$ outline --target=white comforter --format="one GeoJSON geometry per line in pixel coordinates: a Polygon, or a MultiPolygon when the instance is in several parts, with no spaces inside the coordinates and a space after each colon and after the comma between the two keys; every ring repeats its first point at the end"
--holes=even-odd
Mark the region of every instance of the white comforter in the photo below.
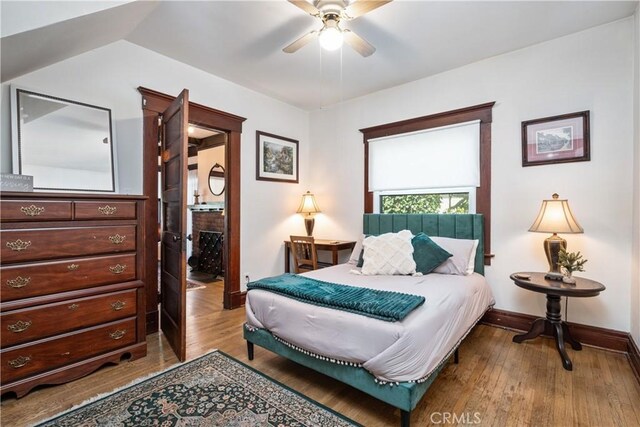
{"type": "Polygon", "coordinates": [[[251,290],[246,297],[247,323],[254,327],[266,329],[276,336],[294,345],[320,355],[360,364],[380,380],[398,382],[418,380],[430,374],[464,336],[494,301],[491,290],[483,276],[475,273],[469,276],[430,274],[421,277],[405,276],[365,276],[348,273],[355,267],[348,263],[303,274],[314,279],[376,289],[383,289],[425,296],[426,302],[411,313],[401,322],[388,322],[348,312],[316,306],[262,290],[251,290]]]}

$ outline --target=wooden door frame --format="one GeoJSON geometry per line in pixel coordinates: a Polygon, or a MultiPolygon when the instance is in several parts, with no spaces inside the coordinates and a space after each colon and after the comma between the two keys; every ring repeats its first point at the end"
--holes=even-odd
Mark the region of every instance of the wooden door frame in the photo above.
{"type": "MultiPolygon", "coordinates": [[[[224,224],[225,238],[224,253],[225,273],[223,305],[225,309],[237,308],[244,304],[245,292],[240,291],[240,186],[241,152],[240,148],[242,127],[245,118],[195,103],[189,101],[189,122],[226,132],[228,137],[225,153],[226,184],[225,195],[225,220],[224,224]]],[[[158,208],[157,204],[158,194],[158,153],[159,131],[158,121],[161,114],[176,97],[142,87],[137,87],[142,96],[143,122],[143,194],[149,198],[149,203],[145,203],[145,219],[158,218],[158,208]]],[[[157,250],[158,234],[157,221],[145,221],[145,253],[154,255],[145,257],[146,295],[147,293],[146,312],[147,333],[158,332],[158,325],[157,259],[157,250]]]]}

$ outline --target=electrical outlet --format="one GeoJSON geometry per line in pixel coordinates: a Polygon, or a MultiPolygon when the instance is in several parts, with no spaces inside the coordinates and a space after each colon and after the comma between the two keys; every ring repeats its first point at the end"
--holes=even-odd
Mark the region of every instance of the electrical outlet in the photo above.
{"type": "Polygon", "coordinates": [[[245,284],[248,284],[250,281],[250,277],[249,273],[245,273],[245,277],[244,275],[245,280],[245,284]]]}

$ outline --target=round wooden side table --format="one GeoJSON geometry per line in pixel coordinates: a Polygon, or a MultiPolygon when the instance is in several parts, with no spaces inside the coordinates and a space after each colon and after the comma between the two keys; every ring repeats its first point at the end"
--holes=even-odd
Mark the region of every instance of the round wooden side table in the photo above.
{"type": "Polygon", "coordinates": [[[551,326],[556,342],[556,346],[562,360],[563,365],[566,370],[572,370],[572,363],[565,349],[565,341],[569,343],[574,350],[582,350],[581,344],[571,336],[567,323],[562,320],[561,311],[561,297],[589,297],[596,296],[607,288],[600,283],[592,280],[573,276],[577,279],[575,284],[567,284],[561,281],[547,280],[543,272],[520,272],[509,275],[511,279],[519,287],[532,291],[546,294],[547,299],[546,312],[546,318],[539,318],[534,321],[528,332],[513,337],[513,342],[519,343],[537,337],[544,332],[547,324],[551,326]]]}

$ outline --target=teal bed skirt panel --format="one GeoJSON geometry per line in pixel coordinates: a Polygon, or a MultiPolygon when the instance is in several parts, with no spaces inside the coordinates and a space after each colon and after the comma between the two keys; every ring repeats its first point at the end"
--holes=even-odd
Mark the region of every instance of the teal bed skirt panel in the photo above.
{"type": "Polygon", "coordinates": [[[410,230],[414,235],[423,232],[430,236],[437,236],[463,239],[480,240],[476,253],[474,271],[484,276],[484,245],[483,241],[484,231],[484,218],[482,214],[364,214],[363,221],[363,234],[368,235],[377,235],[390,232],[398,232],[405,229],[410,230]]]}
{"type": "Polygon", "coordinates": [[[349,385],[391,405],[405,411],[413,410],[436,378],[439,373],[446,363],[442,363],[423,383],[409,383],[405,382],[390,384],[377,384],[373,375],[363,368],[341,365],[313,357],[291,348],[276,340],[271,333],[263,329],[256,329],[252,331],[243,326],[245,340],[267,349],[299,364],[331,377],[339,381],[349,385]]]}

